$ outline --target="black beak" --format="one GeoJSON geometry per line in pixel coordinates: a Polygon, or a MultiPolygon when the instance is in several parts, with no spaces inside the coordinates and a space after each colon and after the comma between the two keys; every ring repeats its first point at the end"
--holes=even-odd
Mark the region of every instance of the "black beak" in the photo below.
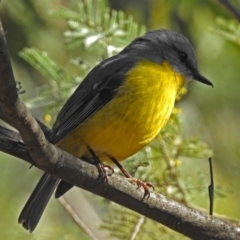
{"type": "Polygon", "coordinates": [[[199,73],[200,72],[195,72],[193,76],[193,79],[202,83],[209,85],[213,87],[213,84],[210,82],[212,81],[210,81],[199,73]]]}

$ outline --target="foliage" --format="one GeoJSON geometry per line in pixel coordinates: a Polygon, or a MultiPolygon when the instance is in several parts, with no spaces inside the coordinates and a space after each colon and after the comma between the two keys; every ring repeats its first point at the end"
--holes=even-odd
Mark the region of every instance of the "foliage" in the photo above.
{"type": "Polygon", "coordinates": [[[217,34],[218,34],[226,39],[231,41],[239,45],[240,45],[240,28],[239,24],[236,20],[232,19],[228,20],[224,19],[225,18],[218,17],[216,21],[218,28],[216,28],[212,29],[213,32],[217,34]]]}
{"type": "Polygon", "coordinates": [[[69,63],[77,67],[76,71],[74,73],[70,73],[49,57],[47,53],[34,48],[26,48],[20,52],[20,56],[23,58],[36,69],[45,77],[49,79],[48,83],[42,86],[38,87],[38,97],[28,100],[27,104],[29,108],[45,107],[47,112],[51,112],[51,115],[56,115],[59,109],[81,81],[86,73],[102,59],[110,56],[114,53],[118,52],[134,38],[144,33],[146,29],[142,26],[139,26],[132,18],[127,16],[121,11],[110,11],[105,1],[93,1],[89,0],[78,3],[78,12],[65,8],[61,7],[51,12],[51,15],[62,18],[67,19],[68,27],[64,34],[64,38],[67,46],[71,48],[77,48],[82,45],[87,51],[94,51],[94,61],[90,64],[86,59],[80,58],[70,58],[69,63]]]}
{"type": "Polygon", "coordinates": [[[111,13],[107,6],[105,1],[87,1],[83,1],[78,4],[78,12],[65,8],[59,8],[51,13],[55,16],[67,19],[69,28],[64,34],[65,40],[68,46],[72,48],[76,48],[83,44],[87,48],[93,47],[98,51],[100,56],[103,55],[104,58],[108,57],[122,49],[129,42],[134,38],[145,32],[145,27],[141,26],[134,22],[132,16],[127,16],[121,11],[116,11],[112,10],[111,13]]]}
{"type": "MultiPolygon", "coordinates": [[[[192,197],[194,187],[197,187],[193,181],[183,177],[180,173],[181,164],[183,157],[194,158],[207,159],[213,154],[206,144],[195,137],[185,139],[182,137],[181,124],[179,117],[181,110],[175,108],[167,125],[160,133],[157,139],[152,142],[149,147],[136,154],[127,161],[123,163],[126,168],[131,169],[131,173],[136,177],[144,181],[153,183],[156,191],[160,193],[184,204],[189,205],[192,197]]],[[[128,210],[122,209],[111,202],[112,209],[108,211],[107,216],[104,221],[103,228],[108,229],[112,236],[118,239],[159,239],[159,235],[163,239],[181,239],[181,236],[177,235],[177,236],[171,231],[157,224],[153,221],[145,218],[138,214],[128,210]]],[[[198,189],[207,189],[207,181],[200,179],[201,175],[199,175],[199,179],[197,185],[198,189]]]]}
{"type": "MultiPolygon", "coordinates": [[[[42,52],[35,48],[25,49],[19,54],[23,58],[48,79],[47,84],[39,87],[38,97],[28,101],[28,106],[32,107],[41,106],[51,110],[52,113],[56,111],[73,91],[79,82],[83,79],[83,75],[99,61],[102,57],[106,58],[119,51],[133,39],[143,33],[144,27],[141,27],[129,17],[125,16],[123,12],[119,11],[110,11],[106,6],[104,1],[98,1],[88,0],[78,4],[78,9],[75,11],[62,7],[52,11],[51,15],[66,19],[68,28],[64,33],[64,37],[66,46],[76,50],[81,45],[88,53],[94,51],[95,58],[92,63],[88,62],[84,59],[79,60],[81,64],[75,59],[69,59],[71,64],[76,64],[81,71],[70,73],[56,62],[51,59],[46,52],[42,52]]],[[[125,165],[138,178],[144,181],[153,183],[156,189],[156,191],[182,202],[188,204],[187,194],[180,182],[180,178],[179,169],[181,165],[180,157],[203,158],[208,158],[213,154],[206,145],[197,138],[182,139],[181,126],[179,117],[181,110],[175,109],[168,124],[161,132],[158,138],[145,149],[141,152],[133,156],[125,165]],[[160,172],[154,171],[158,168],[160,172]],[[165,162],[165,166],[161,163],[165,162]]],[[[131,234],[128,230],[131,222],[133,228],[142,217],[137,214],[127,210],[119,209],[113,204],[102,227],[109,230],[111,236],[121,239],[127,239],[131,236],[124,236],[131,234]],[[118,218],[113,221],[111,215],[112,211],[117,214],[118,218]],[[122,232],[120,226],[123,227],[122,232]]],[[[159,234],[164,235],[173,234],[168,230],[145,218],[135,238],[140,239],[158,239],[159,234]],[[150,231],[145,231],[152,228],[156,228],[155,235],[150,231]]],[[[178,99],[187,92],[182,91],[178,99]]]]}
{"type": "Polygon", "coordinates": [[[168,229],[153,221],[145,217],[127,209],[121,207],[115,204],[111,208],[111,210],[107,216],[104,220],[104,224],[101,228],[106,229],[110,232],[110,238],[121,239],[128,239],[132,240],[134,239],[155,240],[159,239],[164,240],[172,239],[170,240],[178,240],[187,239],[181,235],[176,235],[172,230],[168,229]]]}
{"type": "Polygon", "coordinates": [[[48,56],[46,52],[42,52],[37,49],[33,48],[28,48],[20,52],[20,56],[33,66],[37,70],[42,73],[42,75],[48,79],[48,83],[37,88],[39,92],[38,96],[32,99],[27,102],[27,106],[30,108],[39,107],[47,107],[56,108],[56,105],[60,105],[64,103],[64,99],[66,99],[69,93],[73,92],[73,89],[80,80],[76,77],[72,76],[69,74],[61,67],[51,59],[48,56]],[[59,95],[59,91],[63,92],[59,95]],[[67,96],[63,95],[67,92],[67,96]]]}
{"type": "MultiPolygon", "coordinates": [[[[13,8],[9,7],[9,12],[15,11],[16,21],[19,26],[25,26],[24,30],[31,39],[26,42],[25,46],[33,45],[39,48],[25,48],[20,52],[20,56],[44,76],[45,81],[38,86],[36,96],[27,101],[28,106],[34,110],[39,107],[45,114],[46,123],[51,124],[59,109],[90,69],[100,61],[118,52],[134,38],[143,33],[145,29],[121,11],[109,10],[105,1],[99,1],[89,0],[79,1],[76,8],[59,7],[51,11],[51,19],[48,15],[44,19],[40,5],[49,6],[50,2],[46,1],[37,5],[37,1],[29,1],[29,4],[22,0],[13,8]],[[59,25],[66,30],[61,39],[51,34],[59,25]],[[48,30],[41,35],[36,34],[41,31],[48,20],[52,25],[44,27],[48,30]],[[27,14],[19,14],[20,10],[24,6],[28,9],[27,14]],[[51,36],[54,40],[52,45],[47,41],[51,36]],[[30,21],[32,23],[31,27],[27,27],[30,21]],[[50,51],[56,49],[55,54],[50,51]],[[65,45],[60,44],[62,40],[65,45]]],[[[124,162],[124,166],[129,169],[131,173],[142,180],[153,183],[157,191],[165,195],[187,204],[192,204],[192,199],[198,198],[199,202],[207,201],[207,173],[203,172],[201,167],[194,167],[205,164],[208,157],[212,156],[212,152],[204,142],[195,137],[196,132],[191,133],[190,137],[184,135],[181,121],[183,113],[176,107],[168,124],[161,132],[159,136],[151,145],[124,162]],[[190,167],[186,167],[186,161],[191,161],[190,167]],[[203,196],[195,194],[200,191],[203,196]]],[[[102,227],[108,230],[111,235],[119,239],[160,239],[180,239],[180,236],[154,222],[128,210],[121,208],[110,202],[102,227]]],[[[195,2],[184,1],[180,6],[174,1],[164,1],[164,8],[159,1],[151,11],[155,13],[155,17],[161,17],[154,21],[156,26],[167,27],[160,21],[167,21],[170,26],[171,19],[177,19],[177,13],[180,8],[183,17],[179,20],[184,29],[193,29],[194,36],[200,43],[196,49],[200,49],[197,55],[208,55],[202,52],[201,43],[205,48],[204,41],[205,31],[199,29],[200,24],[203,28],[211,21],[208,2],[196,1],[201,8],[194,8],[194,15],[192,12],[195,2]],[[164,14],[164,18],[159,14],[160,9],[164,14]]],[[[197,96],[202,91],[191,89],[195,98],[194,103],[202,108],[205,103],[205,111],[202,117],[197,118],[197,122],[205,127],[218,125],[217,131],[209,131],[209,135],[220,134],[214,139],[221,139],[222,134],[225,140],[231,125],[227,129],[225,124],[219,126],[220,119],[229,113],[224,108],[227,99],[234,95],[228,93],[227,98],[219,97],[216,102],[223,115],[210,114],[210,105],[215,103],[209,102],[206,95],[200,97],[200,103],[197,103],[197,96]],[[213,124],[204,125],[200,118],[206,119],[209,114],[214,119],[213,124]],[[224,134],[225,128],[228,132],[224,134]]],[[[232,20],[218,19],[218,27],[212,30],[230,40],[239,44],[239,24],[232,20]]],[[[222,198],[227,198],[231,192],[231,189],[226,192],[224,185],[217,184],[216,194],[222,198]]],[[[213,58],[215,54],[210,54],[202,60],[204,70],[209,69],[209,59],[213,58]]],[[[210,69],[216,69],[217,62],[224,61],[217,55],[216,64],[212,64],[210,69]]],[[[224,77],[219,68],[212,76],[217,75],[219,79],[224,77]]],[[[193,118],[197,107],[195,106],[188,119],[193,118]]],[[[218,13],[213,6],[211,14],[218,14],[218,13]]],[[[227,78],[232,78],[229,74],[226,69],[227,78]]],[[[73,239],[73,235],[68,235],[69,239],[73,239]]],[[[217,96],[216,91],[210,96],[217,96]]],[[[221,151],[221,146],[216,149],[221,151]]],[[[225,174],[219,174],[222,178],[225,174]]],[[[29,193],[30,189],[24,190],[29,193]]],[[[11,200],[9,195],[7,201],[11,200]]],[[[227,204],[226,209],[230,209],[227,204]]]]}

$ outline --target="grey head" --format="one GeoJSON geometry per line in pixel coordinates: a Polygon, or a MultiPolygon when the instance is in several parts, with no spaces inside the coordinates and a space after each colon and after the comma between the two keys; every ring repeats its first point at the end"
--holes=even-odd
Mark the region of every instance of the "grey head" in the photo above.
{"type": "Polygon", "coordinates": [[[133,40],[131,44],[126,47],[120,54],[128,54],[135,57],[140,58],[147,59],[154,62],[161,63],[164,61],[166,61],[173,67],[175,71],[186,76],[186,78],[193,79],[203,83],[209,85],[213,86],[211,82],[206,78],[199,73],[198,69],[197,60],[192,46],[188,39],[182,35],[178,33],[171,30],[163,29],[158,30],[150,31],[144,35],[133,40]]]}

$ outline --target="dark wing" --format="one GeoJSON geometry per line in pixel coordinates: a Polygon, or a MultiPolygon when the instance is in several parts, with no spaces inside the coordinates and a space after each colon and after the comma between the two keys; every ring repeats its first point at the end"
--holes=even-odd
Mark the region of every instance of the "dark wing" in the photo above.
{"type": "Polygon", "coordinates": [[[137,60],[120,54],[105,60],[99,64],[89,73],[63,107],[60,111],[58,115],[55,123],[52,129],[52,133],[50,139],[51,143],[55,144],[59,141],[66,136],[91,115],[105,105],[112,99],[113,99],[116,93],[118,88],[124,80],[125,74],[133,67],[137,60]]]}

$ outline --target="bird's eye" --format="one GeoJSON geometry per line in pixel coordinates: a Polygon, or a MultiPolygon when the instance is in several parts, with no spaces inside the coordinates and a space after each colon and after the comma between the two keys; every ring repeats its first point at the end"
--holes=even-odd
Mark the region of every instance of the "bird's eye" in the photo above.
{"type": "Polygon", "coordinates": [[[186,62],[188,58],[188,55],[184,52],[179,52],[179,58],[181,62],[186,62]]]}

